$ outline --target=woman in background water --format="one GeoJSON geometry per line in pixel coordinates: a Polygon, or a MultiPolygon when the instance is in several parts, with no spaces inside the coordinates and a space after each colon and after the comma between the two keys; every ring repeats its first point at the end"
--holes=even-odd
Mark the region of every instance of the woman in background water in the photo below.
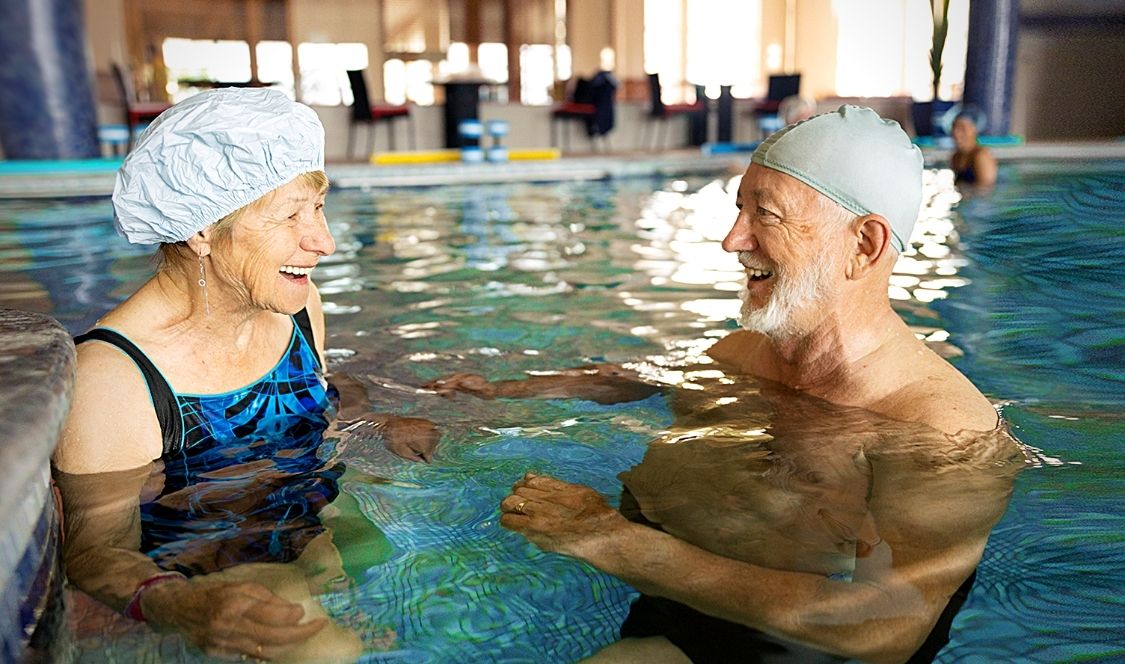
{"type": "Polygon", "coordinates": [[[951,131],[955,146],[955,151],[950,160],[950,165],[955,175],[955,183],[983,186],[992,186],[996,183],[998,169],[996,159],[989,150],[978,143],[978,121],[973,112],[966,110],[958,113],[953,122],[951,131]]]}

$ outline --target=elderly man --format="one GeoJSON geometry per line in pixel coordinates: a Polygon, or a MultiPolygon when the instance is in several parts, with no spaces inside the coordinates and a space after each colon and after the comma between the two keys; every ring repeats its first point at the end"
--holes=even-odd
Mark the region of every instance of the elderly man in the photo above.
{"type": "MultiPolygon", "coordinates": [[[[588,488],[529,473],[501,503],[501,523],[543,548],[575,557],[627,581],[643,593],[621,631],[625,639],[604,654],[616,661],[731,661],[927,661],[948,639],[949,624],[972,582],[988,533],[1004,511],[1014,471],[1023,464],[1018,445],[1001,429],[996,409],[964,376],[920,342],[889,305],[888,283],[896,258],[906,247],[920,206],[922,157],[899,126],[862,107],[845,106],[778,131],[756,150],[739,186],[735,223],[722,244],[746,269],[741,322],[744,328],[713,345],[708,354],[728,375],[675,407],[681,422],[666,440],[654,442],[642,463],[624,475],[623,515],[588,488]],[[735,375],[753,376],[752,387],[730,388],[735,375]]],[[[458,375],[434,384],[438,390],[469,392],[481,396],[584,396],[606,401],[632,383],[623,371],[599,367],[493,385],[476,376],[458,375]]]]}

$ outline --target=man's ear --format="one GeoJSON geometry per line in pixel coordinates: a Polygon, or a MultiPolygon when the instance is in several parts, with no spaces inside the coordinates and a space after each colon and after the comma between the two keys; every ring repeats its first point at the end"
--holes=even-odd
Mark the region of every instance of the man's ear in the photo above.
{"type": "Polygon", "coordinates": [[[188,246],[195,255],[202,257],[210,255],[214,231],[214,225],[211,225],[194,234],[186,240],[188,246]]]}
{"type": "Polygon", "coordinates": [[[890,245],[892,236],[889,222],[882,216],[875,214],[869,214],[857,218],[852,222],[853,236],[855,243],[854,253],[848,264],[848,277],[852,279],[861,279],[874,270],[890,255],[890,245]]]}

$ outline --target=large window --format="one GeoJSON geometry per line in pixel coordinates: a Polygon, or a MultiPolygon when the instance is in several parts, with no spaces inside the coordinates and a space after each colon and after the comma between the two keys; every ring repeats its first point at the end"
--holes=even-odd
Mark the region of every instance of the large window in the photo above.
{"type": "Polygon", "coordinates": [[[167,90],[173,102],[178,102],[206,87],[214,87],[208,82],[245,82],[251,79],[250,49],[246,41],[167,38],[162,45],[162,54],[167,73],[167,90]]]}
{"type": "MultiPolygon", "coordinates": [[[[832,0],[839,27],[837,46],[836,91],[840,96],[879,96],[908,95],[920,100],[930,100],[933,94],[929,55],[933,23],[929,2],[921,0],[832,0]]],[[[939,95],[944,99],[959,99],[963,87],[968,25],[968,0],[951,0],[949,14],[949,30],[943,54],[943,67],[939,95]]]]}
{"type": "Polygon", "coordinates": [[[350,85],[345,71],[366,69],[368,65],[368,53],[366,45],[359,43],[303,43],[298,46],[298,59],[300,70],[301,101],[307,104],[328,106],[339,105],[351,105],[353,101],[350,85]]]}
{"type": "Polygon", "coordinates": [[[258,79],[272,88],[280,90],[292,99],[295,99],[292,47],[290,43],[282,41],[260,41],[256,46],[256,51],[258,79]]]}
{"type": "MultiPolygon", "coordinates": [[[[768,74],[802,67],[806,90],[819,95],[862,96],[887,96],[908,95],[924,101],[932,97],[932,76],[928,60],[933,22],[930,0],[830,0],[831,12],[812,13],[817,6],[788,1],[784,18],[777,16],[779,2],[764,8],[762,0],[645,0],[644,29],[644,69],[660,76],[665,104],[692,100],[694,85],[706,86],[708,96],[716,96],[718,85],[731,85],[734,97],[759,97],[765,93],[768,74]],[[813,23],[826,29],[835,25],[835,47],[815,40],[825,36],[810,27],[813,23]],[[767,27],[763,21],[763,9],[771,8],[773,17],[767,27]],[[826,49],[822,58],[816,55],[818,48],[826,49]]],[[[955,99],[961,96],[964,76],[969,0],[950,0],[948,37],[944,48],[940,95],[944,99],[955,99]]]]}
{"type": "Polygon", "coordinates": [[[504,82],[508,81],[508,53],[507,46],[503,43],[481,43],[478,48],[478,62],[482,77],[490,81],[504,82]]]}
{"type": "Polygon", "coordinates": [[[401,104],[408,101],[421,105],[431,105],[435,103],[434,81],[434,65],[428,60],[415,60],[407,61],[396,58],[385,61],[383,69],[384,97],[388,103],[401,104]]]}
{"type": "Polygon", "coordinates": [[[732,95],[745,97],[757,95],[764,91],[761,57],[761,0],[645,0],[644,55],[646,72],[659,74],[662,85],[662,97],[665,103],[676,103],[693,99],[695,85],[706,86],[708,95],[717,97],[719,85],[732,85],[732,95]]]}
{"type": "Polygon", "coordinates": [[[658,74],[662,83],[662,98],[665,103],[677,103],[684,100],[683,88],[679,85],[686,77],[684,51],[683,0],[645,0],[644,13],[644,67],[647,74],[658,74]]]}
{"type": "Polygon", "coordinates": [[[761,49],[762,10],[760,0],[732,0],[717,8],[715,0],[688,0],[686,43],[686,79],[690,84],[707,86],[707,95],[717,99],[720,85],[732,85],[732,95],[743,97],[756,96],[764,91],[760,53],[761,49]]]}
{"type": "Polygon", "coordinates": [[[551,45],[543,44],[525,44],[520,47],[520,102],[526,105],[548,105],[552,103],[551,92],[554,82],[554,75],[555,65],[553,53],[554,49],[551,45]]]}

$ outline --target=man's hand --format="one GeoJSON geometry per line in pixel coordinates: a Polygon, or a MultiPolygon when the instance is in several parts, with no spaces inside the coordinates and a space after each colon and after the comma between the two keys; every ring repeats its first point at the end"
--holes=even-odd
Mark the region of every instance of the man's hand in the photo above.
{"type": "Polygon", "coordinates": [[[561,553],[591,562],[601,554],[611,550],[615,539],[627,533],[634,525],[609,505],[601,495],[587,486],[569,483],[549,477],[528,473],[513,486],[512,494],[503,499],[500,505],[502,515],[500,521],[502,526],[523,535],[544,550],[561,553]]]}
{"type": "Polygon", "coordinates": [[[283,656],[322,630],[329,622],[323,618],[302,622],[304,610],[301,606],[282,599],[257,583],[243,582],[232,583],[197,577],[191,581],[163,583],[148,590],[142,595],[142,611],[153,626],[173,628],[210,656],[236,659],[250,657],[269,660],[283,656]]]}

